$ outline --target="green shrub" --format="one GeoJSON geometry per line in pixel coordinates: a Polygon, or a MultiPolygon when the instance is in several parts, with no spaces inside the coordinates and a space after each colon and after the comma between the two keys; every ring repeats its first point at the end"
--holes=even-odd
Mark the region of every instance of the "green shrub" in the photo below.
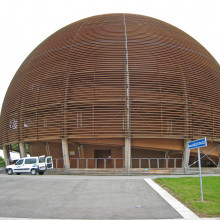
{"type": "Polygon", "coordinates": [[[0,167],[5,167],[5,163],[4,159],[0,156],[0,167]]]}

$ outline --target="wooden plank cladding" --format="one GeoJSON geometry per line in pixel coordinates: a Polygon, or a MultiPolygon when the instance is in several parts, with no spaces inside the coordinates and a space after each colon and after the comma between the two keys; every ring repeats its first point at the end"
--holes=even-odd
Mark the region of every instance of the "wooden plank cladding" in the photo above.
{"type": "Polygon", "coordinates": [[[182,139],[198,138],[206,136],[211,141],[220,141],[220,68],[217,62],[204,47],[188,35],[179,29],[162,21],[145,16],[130,14],[107,14],[84,19],[71,24],[57,31],[40,44],[26,59],[16,73],[9,87],[2,107],[0,123],[0,145],[21,141],[34,140],[44,140],[50,137],[59,139],[65,137],[81,138],[85,137],[120,138],[128,136],[128,127],[131,137],[182,139]]]}

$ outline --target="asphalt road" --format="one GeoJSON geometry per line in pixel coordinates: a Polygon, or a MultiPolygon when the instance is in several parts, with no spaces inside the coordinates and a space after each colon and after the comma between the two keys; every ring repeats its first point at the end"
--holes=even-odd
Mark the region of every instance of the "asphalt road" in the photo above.
{"type": "Polygon", "coordinates": [[[141,178],[123,177],[96,177],[92,178],[72,176],[46,176],[16,175],[10,176],[2,174],[0,177],[0,217],[35,218],[59,218],[66,219],[70,218],[83,219],[89,218],[112,219],[163,219],[182,218],[182,216],[175,210],[141,178]]]}

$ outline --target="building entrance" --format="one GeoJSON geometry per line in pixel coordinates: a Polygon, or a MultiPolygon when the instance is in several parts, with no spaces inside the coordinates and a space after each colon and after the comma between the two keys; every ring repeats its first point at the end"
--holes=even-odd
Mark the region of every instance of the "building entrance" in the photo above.
{"type": "Polygon", "coordinates": [[[106,164],[106,168],[112,168],[111,150],[94,150],[94,156],[96,160],[97,158],[97,168],[105,168],[105,164],[106,164]]]}

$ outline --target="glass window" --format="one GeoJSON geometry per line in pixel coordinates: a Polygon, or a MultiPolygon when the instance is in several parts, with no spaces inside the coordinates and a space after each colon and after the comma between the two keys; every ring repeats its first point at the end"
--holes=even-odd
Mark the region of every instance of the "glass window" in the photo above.
{"type": "Polygon", "coordinates": [[[25,164],[30,164],[30,159],[26,159],[25,162],[25,164]]]}
{"type": "Polygon", "coordinates": [[[16,165],[20,165],[23,164],[23,159],[20,160],[15,163],[16,165]]]}
{"type": "Polygon", "coordinates": [[[40,157],[39,159],[39,163],[44,163],[45,161],[45,157],[40,157]]]}
{"type": "Polygon", "coordinates": [[[36,158],[29,158],[25,160],[25,164],[33,164],[37,162],[36,158]]]}
{"type": "Polygon", "coordinates": [[[52,163],[52,161],[50,157],[48,158],[47,159],[47,163],[52,163]]]}
{"type": "Polygon", "coordinates": [[[37,159],[35,158],[31,158],[30,161],[31,164],[37,163],[37,159]]]}

